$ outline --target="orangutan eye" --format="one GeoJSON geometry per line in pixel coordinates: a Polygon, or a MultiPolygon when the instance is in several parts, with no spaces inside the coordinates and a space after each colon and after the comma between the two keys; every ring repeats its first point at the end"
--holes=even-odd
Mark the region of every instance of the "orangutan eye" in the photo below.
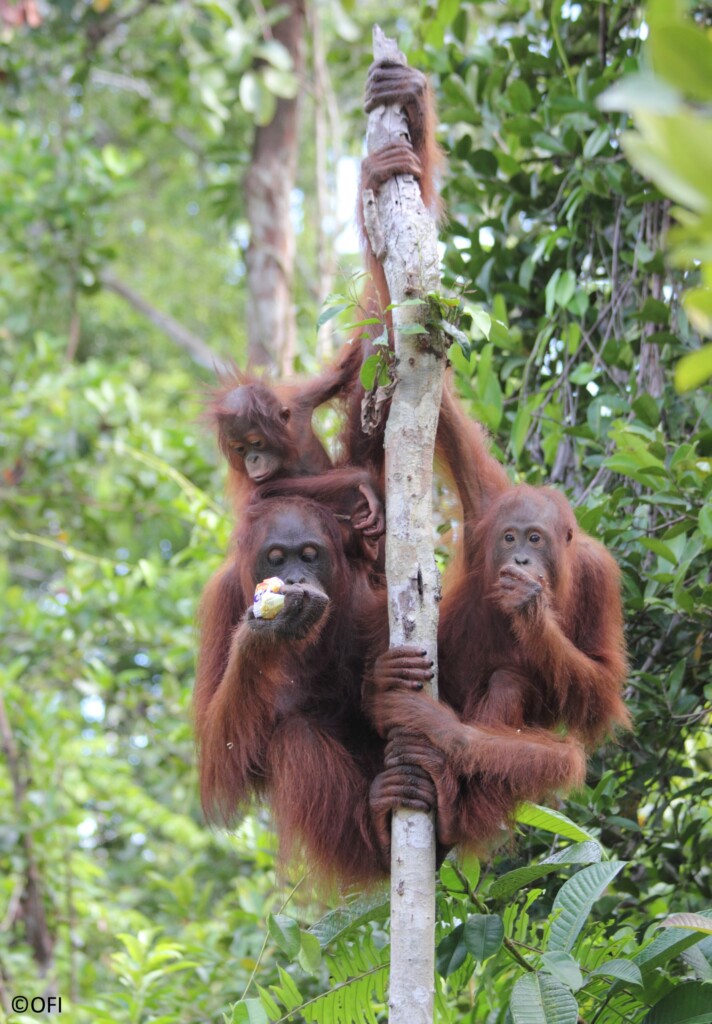
{"type": "Polygon", "coordinates": [[[261,450],[264,446],[264,441],[261,439],[257,439],[253,441],[252,440],[251,444],[254,449],[261,450]]]}
{"type": "Polygon", "coordinates": [[[245,446],[241,443],[231,443],[230,448],[238,455],[242,458],[244,458],[245,452],[245,446]]]}
{"type": "Polygon", "coordinates": [[[510,531],[509,531],[504,535],[504,539],[506,543],[510,543],[510,544],[515,542],[515,538],[514,534],[510,531]]]}
{"type": "Polygon", "coordinates": [[[541,539],[541,535],[536,532],[532,532],[529,536],[530,543],[535,544],[539,543],[541,539]]]}
{"type": "Polygon", "coordinates": [[[316,547],[312,545],[306,545],[301,552],[301,560],[308,563],[314,563],[318,558],[318,551],[316,547]]]}
{"type": "Polygon", "coordinates": [[[270,550],[267,555],[267,560],[271,566],[278,566],[284,563],[285,559],[285,554],[283,549],[275,547],[270,550]]]}

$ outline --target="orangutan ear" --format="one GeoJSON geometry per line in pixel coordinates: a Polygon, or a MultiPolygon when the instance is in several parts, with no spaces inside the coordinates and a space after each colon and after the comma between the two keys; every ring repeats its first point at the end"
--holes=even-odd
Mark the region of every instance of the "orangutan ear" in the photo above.
{"type": "Polygon", "coordinates": [[[279,412],[279,416],[281,420],[284,424],[288,423],[291,416],[291,411],[287,406],[283,406],[279,412]]]}

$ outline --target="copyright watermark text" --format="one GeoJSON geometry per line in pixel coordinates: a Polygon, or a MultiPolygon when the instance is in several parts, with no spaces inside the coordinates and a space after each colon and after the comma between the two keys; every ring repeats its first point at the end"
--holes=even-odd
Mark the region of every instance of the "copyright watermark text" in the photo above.
{"type": "Polygon", "coordinates": [[[13,997],[11,1004],[13,1013],[23,1013],[30,1012],[35,1014],[52,1013],[62,1013],[62,998],[59,996],[38,996],[30,998],[20,995],[13,997]]]}

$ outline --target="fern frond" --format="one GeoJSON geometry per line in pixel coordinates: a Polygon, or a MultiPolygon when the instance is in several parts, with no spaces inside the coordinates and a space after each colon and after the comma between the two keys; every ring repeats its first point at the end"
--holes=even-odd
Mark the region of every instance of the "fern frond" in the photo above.
{"type": "Polygon", "coordinates": [[[390,960],[390,948],[377,949],[370,933],[358,944],[348,945],[339,942],[336,953],[326,959],[332,983],[329,991],[304,1001],[292,977],[280,968],[280,985],[271,986],[268,991],[259,989],[262,1004],[269,1015],[271,1024],[285,1024],[289,1021],[304,1021],[308,1024],[378,1024],[377,1011],[385,1004],[390,960]],[[273,1014],[278,1002],[287,1011],[280,1016],[273,1014]]]}

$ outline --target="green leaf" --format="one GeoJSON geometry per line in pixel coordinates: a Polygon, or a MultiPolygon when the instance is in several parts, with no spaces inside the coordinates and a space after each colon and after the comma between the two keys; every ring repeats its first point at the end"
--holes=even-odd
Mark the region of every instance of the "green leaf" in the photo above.
{"type": "Polygon", "coordinates": [[[534,102],[531,91],[525,82],[520,79],[515,79],[508,88],[507,95],[511,103],[513,110],[526,113],[532,109],[534,102]]]}
{"type": "Polygon", "coordinates": [[[278,965],[278,973],[280,981],[280,985],[272,986],[274,991],[282,1001],[288,1010],[292,1010],[301,1005],[303,1001],[302,996],[293,978],[287,972],[284,968],[278,965]]]}
{"type": "Polygon", "coordinates": [[[574,992],[584,986],[584,979],[578,963],[571,954],[558,951],[553,951],[542,954],[541,959],[542,969],[553,976],[569,989],[574,992]]]}
{"type": "Polygon", "coordinates": [[[472,353],[472,347],[469,339],[465,333],[454,325],[446,321],[441,321],[441,327],[443,332],[451,337],[459,346],[466,358],[470,357],[472,353]]]}
{"type": "Polygon", "coordinates": [[[556,284],[555,293],[555,302],[563,308],[566,306],[573,296],[575,292],[577,279],[575,273],[571,270],[567,270],[561,274],[556,284]]]}
{"type": "Polygon", "coordinates": [[[496,915],[475,914],[470,916],[464,926],[464,939],[466,948],[477,962],[483,962],[495,954],[502,945],[504,937],[504,925],[502,919],[496,915]]]}
{"type": "Polygon", "coordinates": [[[450,860],[446,858],[440,867],[439,876],[442,883],[447,889],[454,893],[465,893],[467,889],[466,885],[461,879],[450,860]]]}
{"type": "Polygon", "coordinates": [[[446,978],[460,968],[465,961],[468,953],[464,938],[464,924],[460,924],[444,937],[438,945],[436,952],[436,967],[438,972],[442,977],[446,978]]]}
{"type": "Polygon", "coordinates": [[[605,147],[609,141],[611,133],[609,126],[604,124],[597,127],[587,138],[583,150],[583,155],[586,160],[593,160],[605,147]]]}
{"type": "Polygon", "coordinates": [[[322,958],[321,945],[317,936],[309,932],[301,931],[301,947],[298,956],[298,961],[301,967],[309,974],[315,974],[321,963],[322,958]]]}
{"type": "Polygon", "coordinates": [[[378,890],[358,897],[326,914],[308,930],[319,939],[322,949],[340,939],[348,932],[363,924],[384,921],[388,918],[390,907],[388,891],[378,890]]]}
{"type": "Polygon", "coordinates": [[[670,312],[669,308],[665,303],[660,300],[648,298],[637,315],[638,318],[644,321],[664,325],[668,323],[670,312]]]}
{"type": "Polygon", "coordinates": [[[235,1004],[232,1008],[232,1019],[233,1024],[268,1024],[269,1019],[266,1011],[260,999],[256,998],[249,998],[235,1004]]]}
{"type": "Polygon", "coordinates": [[[641,537],[639,541],[642,547],[652,551],[668,562],[672,565],[677,564],[677,557],[670,547],[662,541],[655,538],[641,537]]]}
{"type": "Polygon", "coordinates": [[[642,974],[639,967],[631,961],[622,959],[613,959],[598,966],[590,975],[588,980],[594,977],[611,977],[623,982],[627,985],[633,985],[639,987],[643,987],[643,981],[642,974]]]}
{"type": "Polygon", "coordinates": [[[276,97],[287,99],[292,99],[296,97],[298,90],[298,84],[296,76],[292,73],[283,71],[273,68],[266,68],[263,73],[263,79],[266,86],[276,97]]]}
{"type": "Polygon", "coordinates": [[[590,834],[559,812],[554,810],[537,805],[527,803],[520,805],[514,818],[518,824],[525,825],[563,836],[576,841],[591,842],[596,842],[595,838],[590,834]]]}
{"type": "Polygon", "coordinates": [[[473,327],[487,339],[489,339],[491,326],[491,317],[482,307],[467,307],[466,311],[468,312],[472,320],[473,327]]]}
{"type": "Polygon", "coordinates": [[[516,892],[534,881],[560,871],[559,865],[553,864],[539,864],[524,867],[508,872],[497,879],[491,887],[490,894],[493,899],[507,899],[516,892]]]}
{"type": "MultiPolygon", "coordinates": [[[[699,942],[703,939],[702,933],[691,931],[684,931],[677,929],[669,929],[655,936],[653,941],[634,957],[634,961],[640,968],[644,979],[648,978],[656,969],[678,955],[689,947],[699,942]]],[[[705,916],[712,916],[709,911],[705,916]]]]}
{"type": "Polygon", "coordinates": [[[380,355],[378,353],[368,356],[363,363],[360,372],[360,381],[365,390],[368,391],[372,389],[376,380],[380,365],[380,355]]]}
{"type": "Polygon", "coordinates": [[[323,309],[317,320],[316,325],[317,331],[325,324],[350,307],[348,303],[342,303],[337,305],[331,306],[323,309]]]}
{"type": "Polygon", "coordinates": [[[712,124],[692,113],[679,112],[673,117],[658,117],[642,111],[635,116],[639,133],[627,132],[622,136],[623,149],[633,164],[656,184],[665,194],[693,210],[703,213],[710,208],[710,167],[712,163],[712,124]]]}
{"type": "Polygon", "coordinates": [[[534,134],[533,141],[535,145],[543,150],[554,154],[568,157],[571,155],[568,147],[557,138],[547,133],[542,132],[534,134]]]}
{"type": "Polygon", "coordinates": [[[293,67],[293,59],[286,46],[282,43],[275,39],[270,39],[255,47],[255,55],[269,63],[275,69],[285,72],[291,71],[293,67]]]}
{"type": "Polygon", "coordinates": [[[549,950],[561,950],[567,952],[572,949],[594,904],[610,883],[625,865],[624,861],[610,861],[591,865],[582,869],[565,883],[557,894],[553,907],[553,913],[561,911],[551,925],[548,946],[549,950]]]}
{"type": "Polygon", "coordinates": [[[537,973],[525,975],[518,979],[512,992],[510,1011],[514,1024],[577,1024],[578,1014],[578,1006],[573,994],[551,975],[537,973]]]}
{"type": "Polygon", "coordinates": [[[602,849],[599,843],[594,840],[572,844],[548,856],[542,863],[547,864],[581,864],[597,863],[602,860],[602,849]]]}
{"type": "Polygon", "coordinates": [[[701,335],[712,336],[712,287],[701,287],[688,290],[682,298],[683,307],[692,325],[701,335]]]}
{"type": "Polygon", "coordinates": [[[107,144],[101,149],[101,154],[104,165],[111,175],[116,178],[124,177],[130,174],[139,168],[143,162],[143,158],[141,154],[134,151],[125,151],[112,144],[107,144]]]}
{"type": "Polygon", "coordinates": [[[398,333],[405,336],[426,335],[430,333],[425,326],[415,323],[410,324],[399,325],[397,329],[398,333]]]}
{"type": "Polygon", "coordinates": [[[553,314],[556,298],[556,291],[561,273],[561,269],[556,269],[550,278],[545,289],[545,307],[547,315],[550,316],[553,314]]]}
{"type": "Polygon", "coordinates": [[[460,864],[461,870],[465,875],[472,890],[476,890],[481,876],[481,863],[478,857],[470,853],[463,856],[460,864]]]}
{"type": "Polygon", "coordinates": [[[656,115],[673,115],[680,109],[681,99],[679,92],[661,78],[650,71],[642,71],[627,76],[617,82],[598,97],[596,104],[600,110],[628,112],[642,110],[647,110],[656,115]]]}
{"type": "Polygon", "coordinates": [[[249,113],[254,113],[258,105],[258,79],[254,72],[248,71],[241,78],[239,89],[239,95],[240,101],[244,109],[249,113]]]}
{"type": "Polygon", "coordinates": [[[261,1002],[270,1018],[277,1020],[281,1015],[280,1008],[269,990],[257,984],[256,986],[259,996],[261,1002]]]}
{"type": "Polygon", "coordinates": [[[675,368],[675,387],[678,392],[683,392],[700,386],[712,377],[712,345],[706,345],[701,349],[683,357],[677,364],[675,368]]]}
{"type": "Polygon", "coordinates": [[[512,453],[517,462],[520,458],[532,420],[532,413],[527,405],[520,404],[517,411],[510,433],[510,445],[512,453]]]}
{"type": "Polygon", "coordinates": [[[301,933],[297,921],[286,915],[274,915],[268,914],[267,920],[268,930],[277,945],[290,959],[294,959],[300,951],[301,945],[301,933]]]}
{"type": "Polygon", "coordinates": [[[138,561],[139,569],[147,586],[151,588],[155,587],[159,577],[159,572],[156,566],[148,560],[143,558],[138,561]]]}
{"type": "Polygon", "coordinates": [[[701,531],[706,538],[712,538],[712,503],[708,502],[702,508],[699,513],[698,520],[698,524],[701,531]]]}
{"type": "Polygon", "coordinates": [[[504,323],[493,318],[491,325],[489,339],[498,347],[507,350],[517,349],[519,345],[517,341],[504,323]]]}
{"type": "Polygon", "coordinates": [[[260,126],[264,126],[270,123],[275,113],[277,100],[274,94],[267,88],[262,75],[248,70],[242,77],[240,81],[239,92],[240,101],[245,111],[253,115],[256,123],[260,126]]]}
{"type": "Polygon", "coordinates": [[[594,380],[600,375],[600,370],[584,360],[577,367],[569,376],[569,381],[574,384],[581,385],[585,385],[594,380]]]}
{"type": "Polygon", "coordinates": [[[712,985],[696,982],[689,983],[679,984],[656,1004],[655,1004],[640,1024],[712,1024],[712,985]]]}
{"type": "Polygon", "coordinates": [[[641,420],[649,426],[656,427],[660,422],[661,416],[659,404],[651,395],[644,393],[634,400],[632,404],[633,411],[641,420]]]}
{"type": "Polygon", "coordinates": [[[468,381],[469,381],[472,370],[470,363],[473,358],[467,359],[458,344],[454,343],[449,346],[447,355],[455,370],[460,374],[468,381]]]}
{"type": "Polygon", "coordinates": [[[667,20],[652,25],[648,44],[654,69],[673,85],[692,98],[705,102],[712,100],[712,43],[703,29],[690,23],[680,23],[667,20]]]}

